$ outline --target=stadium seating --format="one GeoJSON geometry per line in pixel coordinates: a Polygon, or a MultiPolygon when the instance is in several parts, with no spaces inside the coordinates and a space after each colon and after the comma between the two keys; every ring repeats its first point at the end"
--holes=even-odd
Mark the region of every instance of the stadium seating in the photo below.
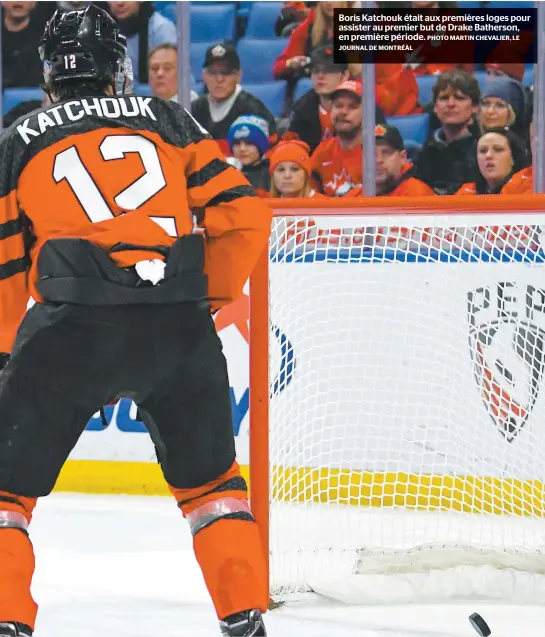
{"type": "Polygon", "coordinates": [[[433,96],[432,89],[437,80],[437,77],[432,75],[416,75],[416,79],[418,87],[418,95],[419,103],[423,106],[432,102],[433,96]]]}
{"type": "Polygon", "coordinates": [[[483,91],[487,82],[489,76],[488,75],[486,71],[475,71],[473,74],[475,78],[479,84],[480,90],[483,91]]]}
{"type": "Polygon", "coordinates": [[[533,65],[527,65],[525,69],[525,70],[522,82],[524,86],[529,87],[533,86],[534,78],[534,69],[533,65]]]}
{"type": "Polygon", "coordinates": [[[286,44],[285,40],[280,38],[269,40],[265,40],[253,39],[244,37],[239,40],[237,47],[241,62],[243,73],[243,81],[253,83],[262,83],[274,80],[272,72],[273,65],[276,58],[284,49],[286,44]]]}
{"type": "Polygon", "coordinates": [[[294,93],[293,98],[294,103],[310,90],[312,89],[312,82],[310,78],[301,78],[297,83],[294,93]]]}
{"type": "Polygon", "coordinates": [[[34,100],[43,100],[44,94],[40,88],[36,87],[25,87],[23,88],[10,88],[5,90],[3,94],[3,115],[4,115],[17,105],[22,102],[34,100]]]}
{"type": "Polygon", "coordinates": [[[168,2],[153,2],[154,8],[165,17],[175,23],[176,23],[176,2],[172,2],[166,1],[168,2]]]}
{"type": "MultiPolygon", "coordinates": [[[[151,87],[149,84],[139,83],[134,85],[133,92],[135,95],[150,96],[152,95],[151,87]]],[[[203,89],[204,85],[203,83],[191,83],[191,90],[196,91],[199,95],[203,93],[203,89]]]]}
{"type": "Polygon", "coordinates": [[[244,37],[260,39],[267,39],[274,38],[275,34],[274,30],[276,22],[279,18],[283,2],[254,2],[249,13],[248,23],[244,37]]]}
{"type": "Polygon", "coordinates": [[[237,12],[240,17],[244,18],[248,17],[255,2],[251,1],[241,0],[236,3],[237,7],[237,12]]]}
{"type": "Polygon", "coordinates": [[[192,42],[190,46],[190,66],[192,74],[196,81],[201,81],[201,74],[205,57],[205,53],[209,46],[213,45],[216,42],[198,42],[194,43],[192,42]]]}
{"type": "Polygon", "coordinates": [[[404,141],[408,161],[414,162],[417,158],[418,154],[422,147],[422,145],[412,140],[404,141]]]}
{"type": "Polygon", "coordinates": [[[263,102],[275,117],[282,117],[285,111],[286,91],[286,82],[282,81],[274,81],[266,83],[259,83],[253,84],[247,83],[243,83],[243,89],[252,94],[263,102]]]}
{"type": "Polygon", "coordinates": [[[140,83],[134,85],[133,92],[135,95],[150,96],[152,95],[151,88],[149,84],[140,83]]]}
{"type": "Polygon", "coordinates": [[[423,145],[427,138],[429,130],[429,115],[426,113],[414,115],[398,116],[387,117],[386,120],[388,124],[397,128],[402,136],[405,142],[411,142],[419,145],[423,145]]]}
{"type": "Polygon", "coordinates": [[[215,40],[233,40],[235,37],[236,13],[235,4],[230,2],[210,4],[206,2],[191,4],[190,15],[190,23],[191,43],[215,40]]]}

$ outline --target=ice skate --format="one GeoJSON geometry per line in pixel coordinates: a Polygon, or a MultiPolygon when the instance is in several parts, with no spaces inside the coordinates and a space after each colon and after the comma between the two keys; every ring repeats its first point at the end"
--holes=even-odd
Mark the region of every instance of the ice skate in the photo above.
{"type": "Polygon", "coordinates": [[[267,634],[265,628],[261,612],[258,610],[250,610],[235,614],[228,617],[220,623],[221,633],[228,637],[266,637],[267,634]]]}
{"type": "Polygon", "coordinates": [[[32,637],[32,631],[29,627],[22,624],[16,623],[0,623],[0,637],[32,637]]]}

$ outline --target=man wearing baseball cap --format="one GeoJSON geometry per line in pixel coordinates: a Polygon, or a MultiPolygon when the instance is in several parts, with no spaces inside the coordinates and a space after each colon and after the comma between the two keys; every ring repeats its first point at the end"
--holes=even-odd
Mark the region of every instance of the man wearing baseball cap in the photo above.
{"type": "Polygon", "coordinates": [[[360,82],[353,80],[344,80],[331,94],[331,119],[335,136],[323,140],[312,154],[312,163],[314,184],[317,190],[329,196],[342,196],[351,190],[362,185],[362,86],[360,82]]]}
{"type": "MultiPolygon", "coordinates": [[[[301,140],[305,141],[313,152],[321,141],[330,137],[334,134],[331,118],[331,94],[337,86],[349,78],[348,64],[335,64],[333,58],[333,50],[329,44],[318,48],[313,51],[310,58],[310,75],[312,82],[312,89],[307,92],[293,105],[289,130],[297,134],[301,140]]],[[[380,123],[385,121],[382,111],[376,105],[376,121],[380,123]]]]}
{"type": "MultiPolygon", "coordinates": [[[[413,164],[408,161],[403,139],[398,129],[392,126],[379,124],[375,128],[375,147],[376,167],[375,180],[377,196],[426,196],[435,195],[434,191],[422,181],[414,177],[415,170],[413,164]]],[[[362,188],[351,190],[348,196],[359,196],[363,195],[362,188]]]]}
{"type": "Polygon", "coordinates": [[[274,117],[265,105],[255,96],[242,89],[240,83],[242,76],[240,60],[234,44],[222,42],[210,46],[206,52],[203,67],[202,78],[207,88],[207,94],[196,99],[191,106],[191,113],[200,125],[210,133],[213,138],[217,140],[224,153],[228,156],[229,150],[227,141],[229,129],[234,122],[241,116],[250,114],[264,118],[268,124],[271,143],[275,143],[277,138],[277,129],[274,117]]]}

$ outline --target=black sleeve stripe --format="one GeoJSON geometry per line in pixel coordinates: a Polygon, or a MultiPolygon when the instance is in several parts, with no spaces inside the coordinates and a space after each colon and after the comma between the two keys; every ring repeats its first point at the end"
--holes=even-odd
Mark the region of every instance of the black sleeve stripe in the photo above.
{"type": "Polygon", "coordinates": [[[221,192],[204,205],[205,208],[219,205],[223,203],[228,203],[237,199],[245,197],[255,197],[257,196],[254,190],[251,186],[238,186],[221,192]]]}
{"type": "Polygon", "coordinates": [[[0,224],[0,240],[13,236],[22,231],[22,227],[21,220],[18,218],[0,224]]]}
{"type": "Polygon", "coordinates": [[[0,280],[7,279],[16,274],[21,273],[26,271],[29,264],[29,261],[27,257],[23,257],[11,260],[4,264],[0,265],[0,280]]]}
{"type": "Polygon", "coordinates": [[[215,158],[199,170],[190,175],[187,180],[187,188],[202,187],[209,181],[222,173],[231,166],[224,161],[215,158]]]}

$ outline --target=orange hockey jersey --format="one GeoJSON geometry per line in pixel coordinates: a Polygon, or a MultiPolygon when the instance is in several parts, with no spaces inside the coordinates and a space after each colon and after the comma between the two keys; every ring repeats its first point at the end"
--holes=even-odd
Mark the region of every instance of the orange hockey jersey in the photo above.
{"type": "MultiPolygon", "coordinates": [[[[113,97],[103,96],[70,100],[49,106],[17,121],[0,139],[0,352],[10,352],[17,328],[25,312],[29,295],[40,301],[36,287],[36,260],[42,245],[49,239],[59,237],[83,238],[107,249],[121,242],[143,246],[172,245],[178,236],[193,233],[195,213],[204,229],[209,296],[213,310],[238,297],[259,255],[266,246],[270,228],[271,214],[269,208],[259,200],[243,175],[226,163],[216,143],[180,105],[156,98],[131,96],[113,97]]],[[[130,267],[142,259],[163,258],[158,253],[144,250],[115,252],[112,256],[120,267],[130,267]]]]}
{"type": "Polygon", "coordinates": [[[328,196],[342,196],[353,188],[361,186],[362,180],[362,149],[360,145],[348,150],[341,149],[337,136],[323,140],[315,150],[312,156],[312,175],[315,188],[328,196]]]}

